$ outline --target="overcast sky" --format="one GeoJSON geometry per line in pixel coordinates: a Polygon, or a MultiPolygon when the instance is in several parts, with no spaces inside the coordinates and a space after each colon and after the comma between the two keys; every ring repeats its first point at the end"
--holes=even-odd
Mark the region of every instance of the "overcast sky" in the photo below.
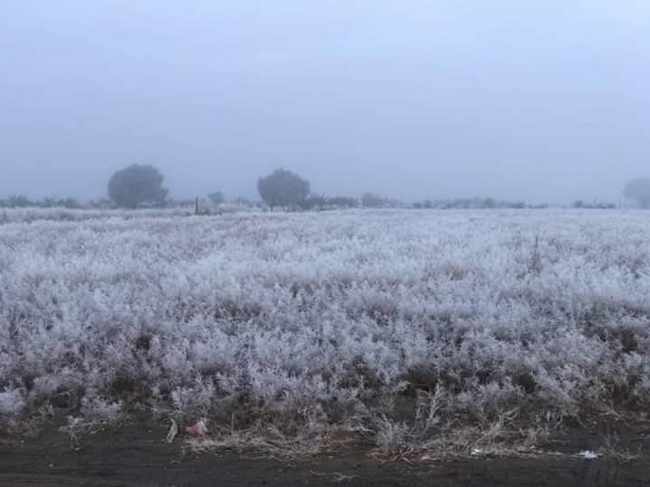
{"type": "Polygon", "coordinates": [[[0,195],[103,197],[111,173],[133,163],[152,163],[161,169],[174,198],[190,197],[221,189],[229,196],[255,196],[257,178],[282,165],[310,179],[314,191],[357,196],[366,190],[409,200],[481,195],[531,201],[569,202],[577,198],[618,200],[625,179],[650,172],[650,3],[646,0],[389,0],[105,0],[31,0],[0,2],[0,195]]]}

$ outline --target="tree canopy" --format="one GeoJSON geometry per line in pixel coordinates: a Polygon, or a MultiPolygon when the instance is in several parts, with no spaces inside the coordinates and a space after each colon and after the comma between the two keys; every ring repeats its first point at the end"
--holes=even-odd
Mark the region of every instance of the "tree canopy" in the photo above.
{"type": "Polygon", "coordinates": [[[124,169],[118,171],[110,178],[108,186],[108,191],[110,199],[118,206],[129,208],[136,208],[143,205],[152,205],[159,206],[165,203],[168,193],[168,189],[162,186],[164,177],[158,169],[150,165],[144,165],[134,164],[124,169]]]}
{"type": "Polygon", "coordinates": [[[272,209],[277,206],[297,208],[298,207],[303,207],[310,193],[310,183],[294,173],[285,169],[277,169],[272,173],[258,180],[258,191],[261,197],[272,209]]]}

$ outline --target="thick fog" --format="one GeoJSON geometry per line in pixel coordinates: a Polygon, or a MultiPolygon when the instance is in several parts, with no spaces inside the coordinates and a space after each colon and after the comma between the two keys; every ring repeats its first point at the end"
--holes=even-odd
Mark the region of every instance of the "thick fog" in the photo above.
{"type": "Polygon", "coordinates": [[[279,166],[295,171],[310,181],[315,192],[357,196],[366,190],[405,200],[481,196],[542,202],[569,202],[577,198],[617,201],[627,178],[650,174],[648,64],[650,5],[644,0],[548,0],[531,2],[467,0],[216,1],[126,0],[3,1],[0,6],[0,197],[15,194],[85,198],[103,198],[111,173],[133,163],[150,163],[162,169],[173,198],[187,198],[221,189],[228,197],[256,196],[256,179],[279,166]]]}

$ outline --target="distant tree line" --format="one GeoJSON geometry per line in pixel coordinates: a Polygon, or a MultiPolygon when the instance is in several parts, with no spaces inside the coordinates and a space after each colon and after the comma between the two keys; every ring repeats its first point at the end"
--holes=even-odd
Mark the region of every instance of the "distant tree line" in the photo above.
{"type": "Polygon", "coordinates": [[[74,198],[58,198],[48,197],[38,200],[34,200],[24,195],[13,195],[0,200],[0,207],[5,208],[25,208],[30,207],[49,208],[60,207],[58,208],[79,209],[85,207],[74,198]]]}
{"type": "MultiPolygon", "coordinates": [[[[272,211],[278,208],[289,210],[322,210],[353,208],[402,208],[425,209],[446,209],[507,208],[512,209],[535,208],[543,208],[547,205],[529,205],[522,201],[508,201],[491,198],[462,198],[442,200],[424,200],[409,204],[368,191],[357,198],[346,196],[330,196],[312,192],[310,182],[293,172],[280,167],[267,175],[259,178],[257,182],[258,193],[263,203],[272,211]]],[[[23,195],[14,195],[0,200],[0,208],[16,208],[35,207],[48,208],[59,207],[75,209],[86,208],[147,208],[196,204],[198,200],[176,201],[169,198],[169,191],[164,185],[164,176],[156,166],[133,164],[114,173],[108,181],[108,198],[83,204],[72,198],[44,198],[40,200],[32,200],[23,195]]],[[[642,208],[650,208],[650,178],[638,178],[627,182],[622,194],[642,208]]],[[[617,206],[611,203],[587,203],[582,200],[576,200],[571,206],[575,208],[611,209],[617,206]]],[[[215,191],[207,195],[206,204],[217,207],[227,202],[226,198],[221,191],[215,191]]],[[[230,203],[248,206],[257,206],[259,204],[239,197],[230,203]]]]}
{"type": "Polygon", "coordinates": [[[531,205],[521,201],[513,201],[499,200],[489,197],[483,198],[478,197],[474,198],[462,198],[443,200],[438,200],[434,201],[428,200],[414,203],[413,207],[417,209],[507,209],[542,208],[548,205],[531,205]]]}
{"type": "Polygon", "coordinates": [[[613,203],[599,202],[588,203],[583,200],[576,200],[572,205],[573,208],[580,209],[615,209],[617,205],[613,203]]]}
{"type": "MultiPolygon", "coordinates": [[[[490,198],[481,198],[431,201],[427,200],[409,205],[397,200],[369,192],[362,194],[360,198],[345,196],[328,196],[312,192],[310,182],[297,174],[284,168],[279,168],[267,175],[259,178],[257,182],[258,193],[263,202],[272,211],[278,208],[289,210],[320,210],[355,208],[414,208],[418,209],[437,208],[527,208],[523,202],[511,202],[501,201],[490,198]]],[[[110,199],[116,206],[130,208],[146,206],[162,206],[171,202],[167,199],[168,191],[163,185],[164,177],[154,166],[134,164],[114,174],[109,181],[108,191],[110,199]]],[[[222,192],[216,191],[206,197],[209,204],[217,206],[225,203],[226,199],[222,192]]],[[[236,203],[250,205],[252,202],[240,200],[236,203]]],[[[185,204],[192,204],[188,200],[185,204]]]]}

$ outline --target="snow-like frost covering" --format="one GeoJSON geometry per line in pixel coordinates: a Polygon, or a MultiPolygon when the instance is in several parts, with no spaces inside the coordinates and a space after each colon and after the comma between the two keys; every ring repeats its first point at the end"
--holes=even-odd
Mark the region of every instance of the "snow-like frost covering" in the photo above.
{"type": "MultiPolygon", "coordinates": [[[[29,207],[21,208],[0,208],[0,224],[39,221],[43,220],[60,221],[82,221],[94,219],[122,218],[122,219],[182,216],[187,216],[191,215],[195,212],[195,208],[193,207],[182,207],[159,209],[154,208],[150,209],[127,210],[121,209],[74,209],[54,207],[50,208],[29,207]]],[[[228,212],[231,208],[225,207],[223,212],[228,212]]],[[[241,211],[242,207],[237,209],[241,211]]]]}
{"type": "Polygon", "coordinates": [[[13,419],[48,404],[77,414],[99,397],[105,404],[140,403],[184,417],[209,417],[215,424],[261,420],[278,423],[296,414],[317,422],[339,423],[391,414],[395,397],[434,389],[446,391],[442,414],[487,419],[512,409],[573,415],[606,404],[645,409],[650,405],[650,217],[642,211],[390,211],[233,215],[214,217],[111,219],[70,222],[44,221],[0,224],[0,418],[13,419]]]}

